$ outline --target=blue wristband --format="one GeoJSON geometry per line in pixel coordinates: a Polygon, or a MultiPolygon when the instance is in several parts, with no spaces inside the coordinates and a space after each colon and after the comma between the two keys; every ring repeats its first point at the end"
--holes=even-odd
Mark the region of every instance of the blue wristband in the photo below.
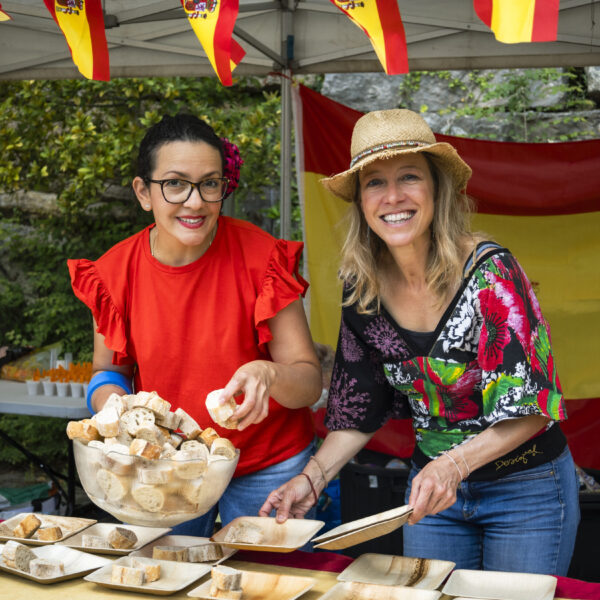
{"type": "Polygon", "coordinates": [[[92,376],[88,384],[86,399],[87,406],[91,414],[95,414],[91,402],[93,393],[100,387],[106,385],[115,385],[124,389],[128,394],[132,393],[131,379],[120,373],[113,371],[103,371],[92,376]]]}

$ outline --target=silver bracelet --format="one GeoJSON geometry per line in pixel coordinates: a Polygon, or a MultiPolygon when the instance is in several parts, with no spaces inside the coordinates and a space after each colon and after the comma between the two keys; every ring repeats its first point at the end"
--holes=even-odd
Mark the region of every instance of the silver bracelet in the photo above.
{"type": "Polygon", "coordinates": [[[458,464],[455,460],[449,453],[448,451],[443,451],[439,454],[446,456],[447,457],[453,462],[459,473],[460,478],[461,482],[464,479],[462,473],[458,464]]]}
{"type": "Polygon", "coordinates": [[[467,470],[467,474],[466,478],[468,478],[470,476],[471,472],[468,464],[466,460],[465,459],[464,454],[460,446],[456,446],[455,449],[460,451],[461,456],[463,463],[464,463],[467,470]]]}

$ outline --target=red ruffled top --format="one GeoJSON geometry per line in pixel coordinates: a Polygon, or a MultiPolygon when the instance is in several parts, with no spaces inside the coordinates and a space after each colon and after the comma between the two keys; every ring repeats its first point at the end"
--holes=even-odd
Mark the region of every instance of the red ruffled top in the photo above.
{"type": "Polygon", "coordinates": [[[153,225],[117,244],[96,261],[68,260],[74,294],[90,308],[108,347],[114,350],[113,364],[136,364],[135,389],[157,392],[172,404],[172,409],[180,407],[194,417],[202,427],[213,427],[241,450],[236,476],[253,472],[291,457],[307,446],[314,436],[309,409],[287,409],[271,399],[268,419],[243,431],[222,429],[212,421],[205,407],[205,398],[210,391],[224,387],[239,366],[255,359],[270,359],[267,343],[273,338],[267,321],[306,292],[308,285],[297,271],[303,243],[278,240],[250,223],[221,216],[214,241],[204,255],[191,264],[181,267],[167,266],[156,260],[150,253],[149,232],[153,225]]]}

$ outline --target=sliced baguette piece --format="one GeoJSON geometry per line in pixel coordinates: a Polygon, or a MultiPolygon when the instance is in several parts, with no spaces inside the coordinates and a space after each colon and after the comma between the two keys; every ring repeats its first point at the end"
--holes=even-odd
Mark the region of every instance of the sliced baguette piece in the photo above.
{"type": "Polygon", "coordinates": [[[169,413],[171,406],[169,402],[161,398],[157,392],[155,391],[150,392],[140,391],[132,398],[131,404],[132,408],[142,407],[150,410],[157,416],[164,417],[169,413]]]}
{"type": "Polygon", "coordinates": [[[64,575],[64,564],[60,561],[56,559],[36,558],[30,561],[29,566],[31,575],[41,579],[54,578],[64,575]]]}
{"type": "Polygon", "coordinates": [[[235,458],[236,453],[236,449],[232,442],[226,438],[218,438],[213,441],[210,448],[210,454],[217,456],[222,456],[229,460],[235,458]]]}
{"type": "Polygon", "coordinates": [[[196,421],[187,413],[181,408],[176,408],[175,414],[180,417],[179,430],[185,435],[187,439],[194,439],[198,437],[202,431],[200,427],[196,421]]]}
{"type": "Polygon", "coordinates": [[[189,458],[208,460],[208,454],[209,454],[207,446],[203,443],[197,440],[189,440],[184,442],[179,446],[178,450],[185,453],[189,458]]]}
{"type": "Polygon", "coordinates": [[[79,439],[83,441],[84,443],[93,440],[102,440],[102,439],[98,431],[94,425],[91,419],[85,419],[78,421],[68,421],[66,433],[70,440],[79,439]]]}
{"type": "Polygon", "coordinates": [[[264,538],[264,534],[259,526],[246,520],[242,520],[230,527],[227,532],[224,538],[224,541],[234,543],[261,544],[264,538]]]}
{"type": "Polygon", "coordinates": [[[219,589],[214,581],[212,580],[209,593],[211,598],[227,600],[241,600],[243,596],[243,592],[241,589],[237,590],[225,590],[219,589]]]}
{"type": "Polygon", "coordinates": [[[14,562],[17,569],[26,572],[30,572],[30,562],[36,558],[36,556],[32,550],[27,546],[23,545],[19,545],[16,549],[14,562]]]}
{"type": "Polygon", "coordinates": [[[153,546],[152,558],[158,560],[166,560],[180,562],[188,562],[188,547],[178,546],[153,546]]]}
{"type": "Polygon", "coordinates": [[[241,584],[242,572],[234,568],[223,565],[217,565],[211,569],[211,576],[213,584],[220,590],[241,590],[241,584]]]}
{"type": "Polygon", "coordinates": [[[129,452],[132,455],[140,456],[147,459],[154,460],[159,458],[162,451],[162,446],[152,443],[140,438],[136,438],[130,443],[129,452]]]}
{"type": "Polygon", "coordinates": [[[232,418],[232,416],[238,407],[233,397],[223,404],[220,403],[221,394],[224,390],[220,389],[211,392],[207,395],[205,403],[208,411],[213,421],[222,427],[230,429],[236,429],[237,427],[238,421],[232,418]]]}
{"type": "Polygon", "coordinates": [[[107,538],[108,542],[112,548],[119,549],[129,549],[135,546],[138,541],[137,535],[132,531],[123,527],[116,526],[109,534],[107,538]]]}
{"type": "Polygon", "coordinates": [[[134,500],[145,510],[152,512],[160,512],[164,506],[165,500],[165,495],[161,489],[157,486],[135,483],[132,488],[131,493],[134,500]]]}
{"type": "Polygon", "coordinates": [[[12,540],[8,540],[5,544],[2,549],[2,558],[5,562],[9,561],[14,563],[16,554],[17,547],[24,545],[19,542],[12,540]]]}
{"type": "Polygon", "coordinates": [[[135,437],[139,429],[151,426],[155,424],[155,414],[149,409],[141,407],[136,407],[127,411],[121,416],[120,421],[123,427],[131,436],[135,437]]]}
{"type": "Polygon", "coordinates": [[[13,536],[21,538],[31,538],[41,525],[41,522],[39,518],[33,514],[29,514],[21,520],[17,526],[13,531],[13,536]]]}
{"type": "Polygon", "coordinates": [[[116,408],[111,406],[107,407],[106,406],[92,417],[92,422],[102,437],[115,437],[119,435],[120,431],[120,422],[119,415],[116,408]]]}
{"type": "Polygon", "coordinates": [[[223,548],[218,544],[214,544],[209,543],[188,547],[188,558],[189,562],[209,562],[218,560],[223,558],[223,548]]]}
{"type": "Polygon", "coordinates": [[[125,478],[121,478],[113,473],[105,469],[98,469],[96,476],[97,482],[100,487],[109,501],[119,501],[127,495],[128,491],[128,483],[125,478]]]}
{"type": "Polygon", "coordinates": [[[119,564],[113,564],[111,571],[111,583],[116,584],[120,584],[134,586],[142,586],[145,582],[145,570],[142,568],[129,567],[119,564]]]}
{"type": "Polygon", "coordinates": [[[206,470],[208,465],[207,461],[200,458],[197,458],[184,451],[177,450],[170,458],[175,466],[176,475],[180,478],[186,480],[190,480],[200,478],[206,470]]]}
{"type": "Polygon", "coordinates": [[[204,429],[198,438],[203,442],[204,442],[209,449],[211,448],[213,442],[220,437],[216,431],[212,428],[208,427],[209,428],[204,429]]]}
{"type": "Polygon", "coordinates": [[[104,405],[103,410],[107,408],[114,408],[119,416],[120,417],[124,412],[130,408],[125,398],[113,392],[106,401],[104,405]]]}
{"type": "Polygon", "coordinates": [[[181,421],[181,416],[175,412],[169,412],[163,416],[156,415],[156,422],[157,424],[170,430],[178,429],[181,421]]]}
{"type": "Polygon", "coordinates": [[[37,534],[37,539],[43,541],[56,541],[62,538],[63,534],[62,530],[60,526],[51,526],[47,527],[38,529],[37,534]]]}
{"type": "Polygon", "coordinates": [[[161,568],[160,564],[151,559],[143,557],[131,557],[131,566],[135,568],[140,568],[144,570],[145,574],[145,582],[150,583],[159,579],[161,575],[161,568]]]}

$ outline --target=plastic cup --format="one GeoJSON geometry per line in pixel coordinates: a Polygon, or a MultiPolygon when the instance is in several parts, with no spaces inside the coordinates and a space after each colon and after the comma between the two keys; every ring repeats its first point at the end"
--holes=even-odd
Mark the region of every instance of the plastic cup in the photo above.
{"type": "Polygon", "coordinates": [[[57,394],[60,397],[66,397],[69,395],[70,389],[70,384],[67,382],[56,382],[56,386],[57,394]]]}
{"type": "Polygon", "coordinates": [[[55,382],[51,381],[44,381],[42,382],[43,390],[43,394],[46,396],[51,396],[55,395],[56,391],[56,386],[55,382]]]}
{"type": "Polygon", "coordinates": [[[78,398],[83,396],[83,383],[79,382],[72,382],[70,383],[71,391],[71,396],[74,397],[78,398]]]}
{"type": "Polygon", "coordinates": [[[33,396],[38,395],[42,393],[42,386],[40,381],[32,380],[26,380],[27,390],[28,395],[33,396]]]}

